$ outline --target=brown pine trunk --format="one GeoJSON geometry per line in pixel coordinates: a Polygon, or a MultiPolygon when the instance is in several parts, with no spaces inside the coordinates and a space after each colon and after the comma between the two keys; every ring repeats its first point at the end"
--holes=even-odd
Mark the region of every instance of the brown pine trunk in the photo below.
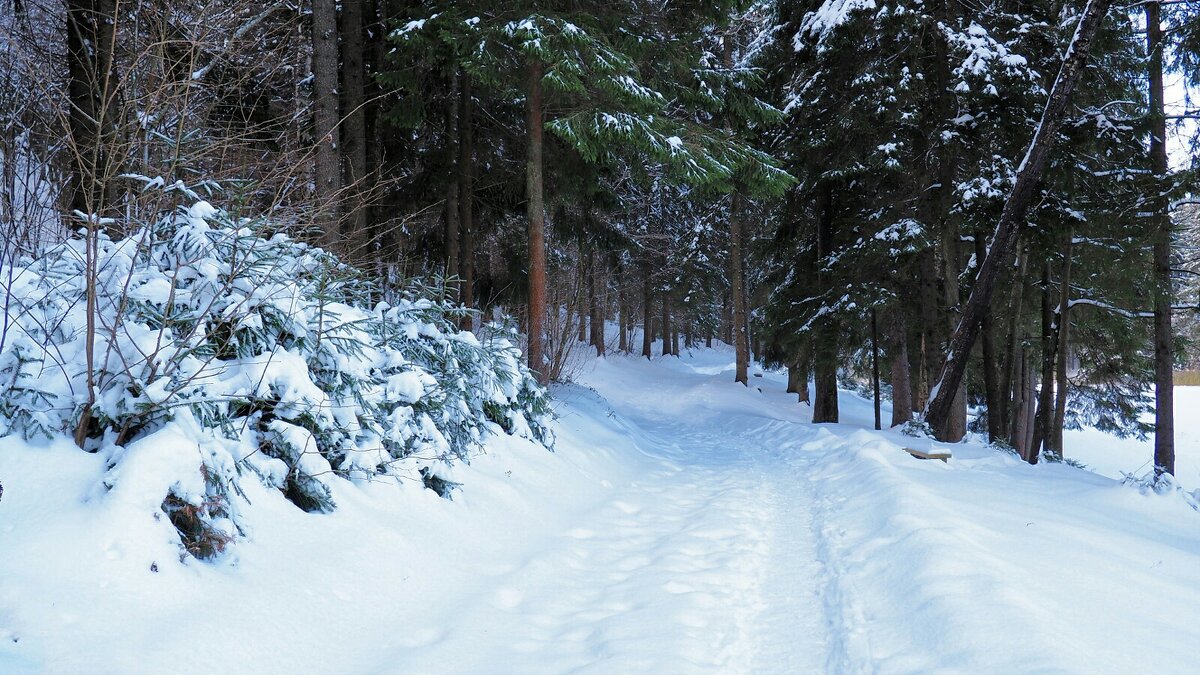
{"type": "Polygon", "coordinates": [[[70,181],[70,210],[88,214],[102,214],[109,205],[111,189],[108,183],[114,172],[115,117],[116,83],[112,70],[114,55],[117,18],[113,0],[68,0],[66,7],[68,85],[71,174],[70,181]]]}
{"type": "Polygon", "coordinates": [[[321,229],[321,244],[332,251],[343,254],[347,249],[341,235],[341,216],[340,203],[342,188],[340,161],[340,149],[339,109],[337,0],[312,0],[312,42],[313,102],[315,150],[315,173],[314,177],[316,210],[315,222],[321,229]]]}
{"type": "MultiPolygon", "coordinates": [[[[999,385],[995,351],[995,332],[991,313],[987,313],[983,319],[981,339],[982,363],[989,442],[1003,437],[1002,426],[1002,407],[1000,403],[999,385]]],[[[986,256],[986,246],[983,235],[980,231],[975,236],[976,261],[982,261],[986,256]]]]}
{"type": "Polygon", "coordinates": [[[1036,414],[1031,442],[1026,459],[1032,464],[1036,464],[1045,440],[1050,432],[1053,421],[1053,381],[1055,369],[1055,359],[1057,340],[1053,307],[1055,303],[1051,296],[1050,273],[1050,264],[1047,260],[1043,266],[1042,276],[1041,319],[1041,344],[1042,360],[1041,383],[1037,398],[1036,414]]]}
{"type": "Polygon", "coordinates": [[[744,284],[742,228],[741,214],[742,200],[740,193],[734,191],[730,211],[730,271],[732,306],[733,337],[735,350],[735,381],[747,386],[748,382],[749,347],[747,328],[746,294],[744,284]]]}
{"type": "Polygon", "coordinates": [[[591,344],[596,350],[598,356],[605,356],[605,343],[604,334],[606,314],[602,289],[603,277],[600,266],[601,259],[593,250],[589,267],[590,273],[590,308],[591,312],[590,321],[591,327],[590,340],[591,344]]]}
{"type": "Polygon", "coordinates": [[[653,327],[653,305],[652,284],[649,267],[647,264],[643,269],[643,323],[642,356],[648,359],[652,358],[652,347],[654,334],[653,327]]]}
{"type": "MultiPolygon", "coordinates": [[[[458,155],[457,141],[459,120],[459,99],[455,92],[457,88],[457,74],[451,78],[449,96],[445,122],[446,132],[446,146],[445,151],[446,167],[445,184],[446,194],[444,212],[445,238],[445,272],[447,279],[455,279],[459,278],[460,246],[460,215],[458,167],[456,166],[458,155]]],[[[449,287],[457,290],[457,281],[449,287]]]]}
{"type": "Polygon", "coordinates": [[[630,353],[631,349],[630,342],[630,332],[632,325],[630,313],[630,306],[625,276],[622,272],[624,271],[624,266],[621,266],[618,271],[618,292],[619,314],[619,343],[618,348],[621,353],[630,353]]]}
{"type": "Polygon", "coordinates": [[[341,0],[342,13],[341,20],[342,53],[341,70],[341,114],[344,121],[341,136],[341,149],[344,173],[343,177],[346,186],[342,209],[345,214],[343,237],[351,260],[361,264],[368,260],[369,244],[367,232],[366,181],[367,177],[364,48],[364,0],[341,0]]]}
{"type": "Polygon", "coordinates": [[[1070,284],[1072,265],[1073,231],[1068,228],[1063,249],[1064,255],[1064,264],[1060,283],[1058,317],[1058,340],[1055,383],[1055,407],[1053,427],[1048,443],[1051,449],[1061,457],[1065,457],[1064,435],[1065,413],[1068,391],[1067,369],[1069,356],[1070,306],[1070,284]]]}
{"type": "Polygon", "coordinates": [[[528,361],[530,369],[535,372],[540,383],[545,384],[549,382],[549,373],[544,363],[544,329],[546,282],[544,223],[545,218],[542,169],[543,131],[542,64],[536,62],[528,65],[526,101],[527,133],[527,211],[529,244],[528,303],[528,361]]]}
{"type": "Polygon", "coordinates": [[[1003,207],[988,256],[982,261],[978,275],[951,340],[948,352],[932,397],[926,409],[926,420],[940,440],[953,440],[937,434],[950,429],[948,424],[956,409],[956,401],[974,343],[981,327],[983,316],[990,311],[991,300],[1000,274],[1009,265],[1021,223],[1036,192],[1059,129],[1066,114],[1072,92],[1085,66],[1092,40],[1111,4],[1111,0],[1088,0],[1081,14],[1080,20],[1027,153],[1018,168],[1015,183],[1003,207]]]}
{"type": "MultiPolygon", "coordinates": [[[[838,341],[839,330],[835,319],[830,314],[818,319],[813,339],[813,360],[814,380],[813,423],[836,423],[840,420],[837,389],[838,341]]],[[[817,230],[817,259],[822,262],[833,253],[833,187],[827,183],[819,193],[819,220],[817,230]]],[[[827,273],[818,271],[818,285],[823,290],[830,288],[831,282],[826,277],[827,273]]]]}
{"type": "Polygon", "coordinates": [[[1152,2],[1145,4],[1149,61],[1149,89],[1151,134],[1150,149],[1151,167],[1155,175],[1153,204],[1154,220],[1153,269],[1156,288],[1154,308],[1155,415],[1154,470],[1156,479],[1164,474],[1175,474],[1173,395],[1173,378],[1174,358],[1171,302],[1173,297],[1170,265],[1171,249],[1171,225],[1167,201],[1164,195],[1168,165],[1165,141],[1166,129],[1164,104],[1163,59],[1164,44],[1161,26],[1160,3],[1152,2]]]}
{"type": "Polygon", "coordinates": [[[579,271],[579,277],[580,291],[578,295],[578,305],[576,313],[578,319],[576,340],[586,344],[588,336],[587,326],[589,313],[587,305],[591,291],[591,274],[590,270],[591,262],[590,254],[580,251],[580,257],[581,263],[579,271]]]}
{"type": "Polygon", "coordinates": [[[891,312],[888,330],[888,347],[891,357],[892,415],[890,426],[893,427],[910,422],[913,415],[907,335],[907,327],[902,311],[898,307],[891,312]]]}
{"type": "Polygon", "coordinates": [[[1020,398],[1019,389],[1021,385],[1020,374],[1020,359],[1023,337],[1022,333],[1023,327],[1022,319],[1025,279],[1027,267],[1027,255],[1023,251],[1018,256],[1017,271],[1013,288],[1012,312],[1008,336],[1006,367],[1002,374],[1000,390],[1001,413],[1000,420],[1002,434],[997,438],[1014,447],[1017,439],[1013,432],[1016,419],[1019,413],[1018,402],[1020,398]]]}
{"type": "Polygon", "coordinates": [[[809,377],[812,371],[812,352],[811,343],[803,348],[798,363],[799,376],[798,389],[798,402],[807,404],[811,404],[809,388],[809,377]]]}
{"type": "MultiPolygon", "coordinates": [[[[474,134],[473,103],[469,76],[462,74],[460,78],[459,145],[458,171],[459,223],[460,254],[458,266],[458,275],[461,279],[460,292],[460,300],[464,306],[471,308],[475,306],[474,277],[475,238],[474,233],[474,134]]],[[[461,328],[468,329],[473,328],[473,317],[464,317],[461,328]]]]}
{"type": "Polygon", "coordinates": [[[664,293],[662,299],[662,356],[672,355],[671,344],[671,321],[670,302],[669,295],[664,293]]]}

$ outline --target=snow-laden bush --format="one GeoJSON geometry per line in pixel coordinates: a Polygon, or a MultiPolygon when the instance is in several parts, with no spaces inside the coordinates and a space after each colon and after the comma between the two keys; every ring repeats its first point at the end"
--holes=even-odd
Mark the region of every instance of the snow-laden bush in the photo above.
{"type": "Polygon", "coordinates": [[[25,260],[0,274],[10,281],[3,290],[4,323],[0,339],[0,434],[71,435],[87,450],[111,453],[110,488],[121,480],[126,448],[168,426],[197,441],[185,476],[173,476],[160,499],[192,552],[209,552],[200,543],[223,542],[236,533],[238,483],[251,475],[281,490],[300,507],[315,512],[334,508],[327,482],[336,479],[412,478],[441,491],[450,483],[437,475],[449,461],[466,459],[489,434],[508,433],[549,445],[547,398],[523,364],[511,330],[491,325],[478,336],[455,328],[462,311],[447,303],[441,290],[414,284],[391,304],[370,302],[379,295],[361,275],[325,252],[281,235],[261,238],[253,222],[237,222],[201,200],[118,242],[97,233],[68,241],[37,260],[25,260]]]}

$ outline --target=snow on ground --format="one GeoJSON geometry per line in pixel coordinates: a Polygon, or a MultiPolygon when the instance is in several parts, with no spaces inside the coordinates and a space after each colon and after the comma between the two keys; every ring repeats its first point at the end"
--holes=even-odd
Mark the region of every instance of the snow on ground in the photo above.
{"type": "MultiPolygon", "coordinates": [[[[224,564],[180,563],[175,546],[133,500],[103,492],[100,460],[63,442],[31,448],[11,438],[0,441],[0,673],[71,673],[326,673],[631,673],[1189,672],[1200,628],[1200,516],[1176,496],[1145,495],[1104,476],[1063,465],[1033,466],[977,445],[957,444],[950,463],[914,460],[900,449],[931,443],[871,430],[870,402],[842,393],[843,425],[813,425],[780,376],[769,372],[746,388],[732,384],[732,352],[718,349],[651,361],[617,356],[589,363],[573,385],[558,388],[557,450],[553,454],[512,438],[495,439],[487,453],[450,477],[465,483],[452,502],[414,486],[335,484],[336,513],[306,514],[265,488],[249,493],[249,535],[224,564]]],[[[1184,432],[1179,454],[1195,467],[1200,451],[1184,432]]]]}
{"type": "MultiPolygon", "coordinates": [[[[1065,453],[1067,457],[1079,460],[1095,472],[1114,478],[1121,478],[1123,472],[1141,476],[1151,471],[1153,464],[1153,436],[1143,442],[1136,439],[1121,439],[1090,428],[1064,432],[1065,453]]],[[[1196,416],[1200,408],[1200,386],[1178,386],[1174,392],[1176,427],[1176,477],[1184,486],[1194,489],[1200,486],[1200,417],[1196,416]]],[[[1153,421],[1152,414],[1147,421],[1153,421]]]]}

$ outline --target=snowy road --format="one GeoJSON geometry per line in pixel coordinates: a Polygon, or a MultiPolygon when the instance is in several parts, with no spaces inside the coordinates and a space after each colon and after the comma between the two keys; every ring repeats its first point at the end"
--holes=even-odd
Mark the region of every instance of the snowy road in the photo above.
{"type": "MultiPolygon", "coordinates": [[[[798,443],[796,424],[757,415],[731,415],[706,405],[704,396],[675,391],[687,405],[667,413],[643,406],[662,392],[638,390],[627,380],[601,390],[626,438],[636,440],[643,459],[625,484],[601,478],[607,497],[576,518],[541,554],[493,579],[487,607],[473,614],[471,623],[483,627],[519,622],[525,627],[516,642],[489,644],[478,652],[488,660],[464,664],[461,646],[452,641],[421,655],[414,667],[433,662],[458,664],[464,672],[497,668],[521,671],[517,663],[536,663],[538,672],[649,672],[794,673],[826,671],[828,653],[824,566],[817,559],[809,483],[779,450],[798,443]]],[[[713,378],[679,371],[675,384],[682,389],[713,378]]],[[[572,452],[587,452],[572,435],[563,439],[572,452]]],[[[559,421],[569,435],[574,423],[569,413],[559,421]]],[[[559,392],[569,406],[578,406],[570,390],[559,392]]]]}

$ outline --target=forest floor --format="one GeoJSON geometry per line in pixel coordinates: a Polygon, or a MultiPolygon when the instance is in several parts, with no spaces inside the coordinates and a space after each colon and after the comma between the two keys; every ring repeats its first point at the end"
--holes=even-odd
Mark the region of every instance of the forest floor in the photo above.
{"type": "MultiPolygon", "coordinates": [[[[1200,627],[1200,516],[1181,495],[1146,494],[1106,476],[1061,464],[1031,467],[1008,454],[974,443],[954,444],[950,463],[915,460],[901,449],[934,447],[933,442],[872,430],[870,402],[843,391],[840,425],[811,425],[809,408],[786,393],[782,374],[764,372],[745,388],[732,382],[732,352],[715,348],[651,361],[619,356],[585,362],[571,385],[557,387],[556,451],[552,454],[517,439],[493,439],[485,453],[450,477],[464,483],[451,502],[413,486],[335,484],[336,512],[304,514],[270,490],[249,493],[247,536],[227,559],[211,565],[184,558],[148,524],[153,514],[133,512],[97,488],[106,468],[65,442],[35,446],[0,438],[0,478],[7,489],[0,507],[0,672],[355,673],[670,673],[1189,672],[1200,627]]],[[[1124,446],[1128,470],[1138,469],[1142,445],[1124,446]]],[[[1193,467],[1200,449],[1183,443],[1180,464],[1193,467]]],[[[1102,454],[1119,464],[1116,443],[1102,454]]]]}

